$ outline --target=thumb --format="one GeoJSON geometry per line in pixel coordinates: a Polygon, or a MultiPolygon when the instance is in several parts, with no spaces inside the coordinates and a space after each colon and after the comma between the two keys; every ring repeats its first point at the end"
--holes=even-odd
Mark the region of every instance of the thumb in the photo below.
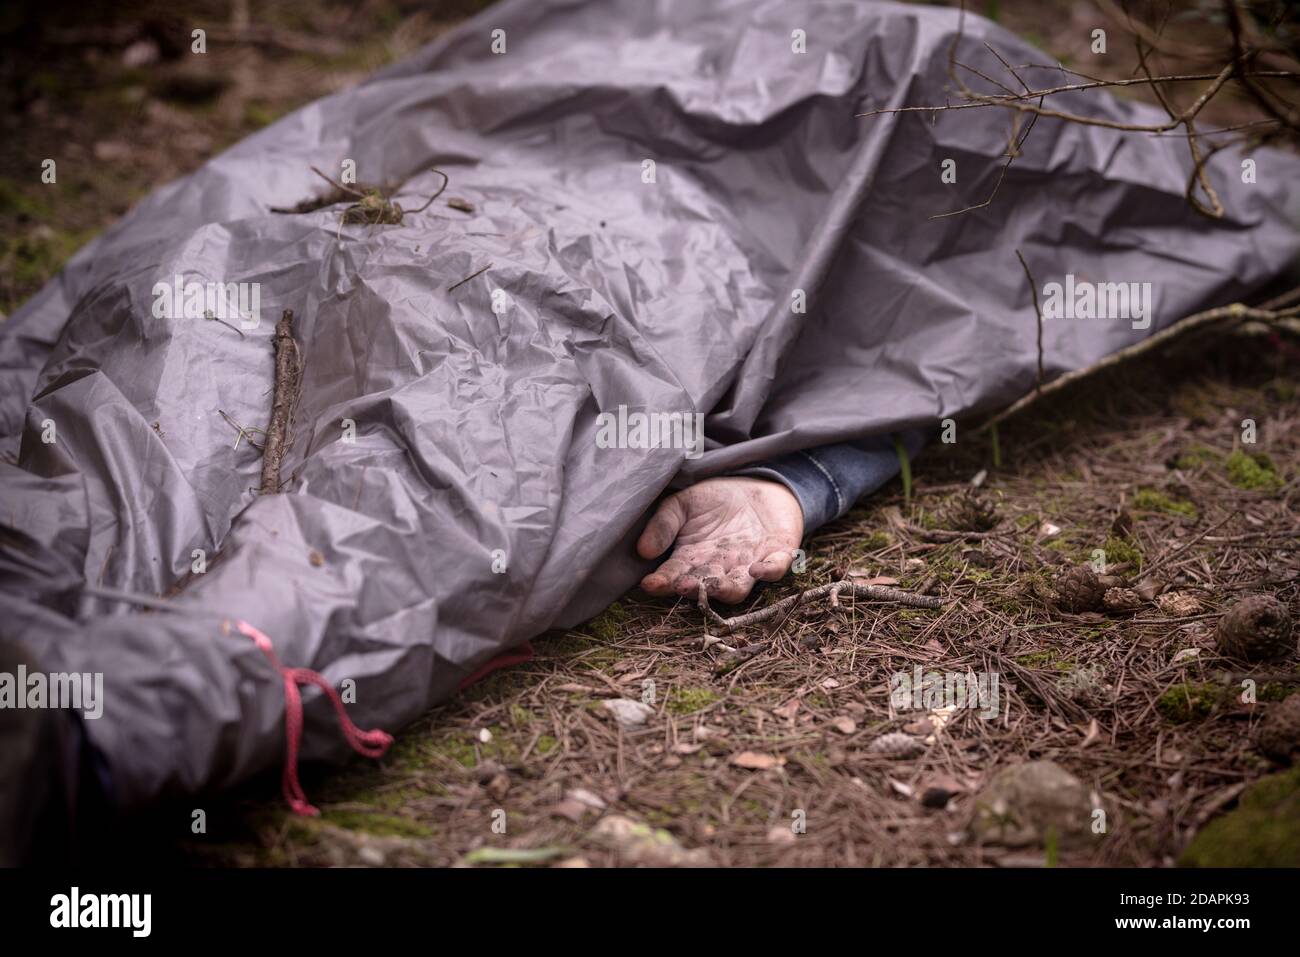
{"type": "Polygon", "coordinates": [[[662,502],[637,541],[637,552],[642,558],[650,559],[660,555],[672,544],[686,519],[686,512],[677,493],[662,502]]]}

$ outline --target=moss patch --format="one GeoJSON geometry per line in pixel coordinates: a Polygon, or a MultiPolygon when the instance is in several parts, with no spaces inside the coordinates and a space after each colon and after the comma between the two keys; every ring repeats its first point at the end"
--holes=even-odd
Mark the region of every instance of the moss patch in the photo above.
{"type": "Polygon", "coordinates": [[[1167,689],[1157,700],[1157,708],[1166,719],[1175,723],[1185,723],[1207,717],[1231,694],[1231,690],[1208,682],[1185,682],[1167,689]]]}
{"type": "Polygon", "coordinates": [[[616,602],[600,615],[592,619],[584,625],[584,630],[601,642],[613,642],[619,637],[629,616],[625,608],[620,603],[616,602]]]}
{"type": "Polygon", "coordinates": [[[1192,503],[1177,499],[1151,488],[1141,488],[1133,495],[1132,504],[1135,509],[1145,511],[1158,511],[1185,517],[1196,520],[1198,514],[1196,508],[1192,503]]]}
{"type": "Polygon", "coordinates": [[[720,695],[712,689],[703,687],[681,687],[673,689],[668,698],[665,708],[674,715],[687,715],[702,710],[720,699],[720,695]]]}
{"type": "Polygon", "coordinates": [[[1236,808],[1202,828],[1180,858],[1179,865],[1194,867],[1300,867],[1300,767],[1272,775],[1259,780],[1244,792],[1236,808]]]}
{"type": "Polygon", "coordinates": [[[1052,649],[1045,649],[1015,656],[1016,663],[1035,670],[1053,670],[1063,672],[1068,672],[1072,670],[1068,662],[1061,659],[1056,651],[1052,649]]]}
{"type": "Polygon", "coordinates": [[[331,810],[327,808],[323,811],[322,821],[348,830],[357,831],[380,836],[415,838],[424,838],[431,837],[433,833],[430,829],[412,820],[397,815],[350,810],[331,810]]]}
{"type": "Polygon", "coordinates": [[[1275,492],[1282,488],[1283,482],[1269,457],[1262,453],[1248,453],[1239,449],[1229,456],[1226,462],[1227,475],[1232,484],[1242,489],[1275,492]]]}
{"type": "Polygon", "coordinates": [[[1222,458],[1222,454],[1216,450],[1208,446],[1197,444],[1189,447],[1180,453],[1176,458],[1174,463],[1176,468],[1186,471],[1190,471],[1204,465],[1219,462],[1222,458]]]}
{"type": "Polygon", "coordinates": [[[1108,565],[1125,564],[1130,564],[1137,568],[1141,567],[1143,557],[1141,552],[1131,540],[1113,536],[1109,536],[1104,544],[1105,560],[1108,565]]]}

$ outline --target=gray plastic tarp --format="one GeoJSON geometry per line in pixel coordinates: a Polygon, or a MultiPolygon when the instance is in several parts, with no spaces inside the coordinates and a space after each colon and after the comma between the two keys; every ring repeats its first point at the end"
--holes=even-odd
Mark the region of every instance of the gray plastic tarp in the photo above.
{"type": "MultiPolygon", "coordinates": [[[[955,10],[873,3],[516,0],[488,10],[369,82],[306,106],[153,194],[90,246],[0,329],[0,532],[0,633],[27,643],[49,671],[104,673],[103,717],[85,722],[125,804],[229,785],[283,761],[285,702],[281,677],[252,642],[220,621],[246,619],[271,638],[282,662],[356,682],[355,722],[394,730],[420,715],[501,650],[595,612],[646,572],[629,547],[641,519],[666,487],[790,450],[965,417],[1006,404],[1031,388],[1036,369],[1033,304],[1014,250],[1022,249],[1037,281],[1151,282],[1154,323],[1055,319],[1044,326],[1047,374],[1080,367],[1196,310],[1241,299],[1286,271],[1298,250],[1289,197],[1300,163],[1282,152],[1256,151],[1257,182],[1242,183],[1240,156],[1225,150],[1209,166],[1228,213],[1217,223],[1195,214],[1183,197],[1190,166],[1186,141],[1040,119],[988,207],[950,217],[930,218],[987,199],[1005,160],[1010,114],[999,108],[855,118],[870,108],[944,103],[955,10]],[[281,494],[258,495],[261,455],[229,422],[264,428],[270,413],[275,319],[292,309],[306,372],[281,494]],[[309,165],[337,173],[351,159],[362,182],[407,182],[398,199],[409,210],[451,177],[440,201],[398,225],[343,225],[338,206],[296,216],[270,213],[323,191],[309,165]],[[707,451],[597,447],[598,414],[618,410],[706,413],[707,451]],[[219,322],[156,315],[157,283],[259,283],[260,324],[240,334],[219,322]],[[158,598],[190,574],[198,549],[208,564],[160,613],[84,594],[84,584],[158,598]],[[451,195],[473,204],[469,214],[444,205],[451,195]],[[955,159],[956,183],[943,182],[944,160],[955,159]]],[[[1045,62],[1045,55],[985,20],[967,17],[960,59],[1004,76],[986,41],[1013,63],[1045,62]]],[[[327,703],[308,689],[305,757],[347,753],[327,703]]],[[[1056,106],[1110,119],[1162,119],[1164,114],[1093,91],[1058,97],[1056,106]]]]}

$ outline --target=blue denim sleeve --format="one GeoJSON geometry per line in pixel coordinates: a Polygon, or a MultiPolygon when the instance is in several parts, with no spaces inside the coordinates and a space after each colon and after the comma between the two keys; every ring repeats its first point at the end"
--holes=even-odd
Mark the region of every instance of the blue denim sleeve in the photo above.
{"type": "MultiPolygon", "coordinates": [[[[876,491],[900,471],[900,463],[890,435],[885,435],[858,442],[827,445],[760,462],[732,474],[770,479],[786,485],[800,502],[804,515],[805,534],[847,513],[859,498],[876,491]]],[[[925,444],[925,434],[917,429],[901,433],[909,457],[915,456],[925,444]]]]}

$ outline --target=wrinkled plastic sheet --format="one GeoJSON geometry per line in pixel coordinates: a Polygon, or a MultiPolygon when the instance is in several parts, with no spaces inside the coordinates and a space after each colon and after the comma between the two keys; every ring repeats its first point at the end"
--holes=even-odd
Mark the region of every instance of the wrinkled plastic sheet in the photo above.
{"type": "MultiPolygon", "coordinates": [[[[1004,163],[1010,114],[987,109],[855,118],[868,109],[944,102],[954,10],[872,3],[519,1],[492,8],[371,81],[306,106],[153,194],[89,247],[0,329],[1,634],[27,643],[50,671],[104,673],[104,715],[85,724],[109,764],[123,804],[229,785],[282,761],[284,697],[280,675],[250,640],[222,623],[244,619],[269,635],[281,660],[356,686],[349,712],[360,726],[397,729],[454,692],[459,682],[505,648],[593,614],[646,571],[630,548],[642,517],[666,488],[786,451],[968,417],[1009,403],[1032,387],[1037,362],[1030,291],[1013,251],[1022,249],[1039,284],[1066,276],[1153,283],[1154,324],[1053,320],[1044,327],[1047,374],[1081,367],[1193,311],[1244,297],[1284,272],[1298,251],[1288,188],[1298,180],[1295,158],[1260,150],[1257,184],[1242,184],[1237,155],[1219,153],[1209,167],[1228,212],[1217,224],[1195,214],[1183,198],[1190,162],[1185,141],[1039,120],[990,205],[958,216],[930,218],[987,199],[1004,163]],[[261,428],[270,413],[275,319],[292,308],[306,372],[281,494],[258,496],[260,456],[223,416],[261,428]],[[363,182],[407,182],[398,199],[410,210],[451,176],[441,201],[393,227],[339,224],[339,206],[295,216],[268,212],[320,193],[311,164],[335,171],[351,158],[363,182]],[[259,282],[261,323],[241,336],[220,323],[154,317],[155,282],[259,282]],[[597,448],[598,414],[619,409],[706,413],[707,450],[597,448]],[[191,577],[164,613],[86,595],[85,584],[158,597],[191,577]],[[957,183],[940,179],[943,160],[956,159],[957,183]],[[207,556],[207,572],[190,576],[196,548],[207,556]],[[450,195],[473,203],[472,215],[445,206],[450,195]],[[792,52],[792,30],[805,31],[808,52],[792,52]],[[492,52],[492,30],[505,30],[506,53],[492,52]]],[[[973,15],[958,48],[962,60],[996,74],[987,39],[1011,62],[1043,62],[1043,53],[973,15]]],[[[346,754],[326,700],[307,689],[305,758],[346,754]]],[[[1058,106],[1109,119],[1156,118],[1154,111],[1095,93],[1060,96],[1058,106]]]]}

